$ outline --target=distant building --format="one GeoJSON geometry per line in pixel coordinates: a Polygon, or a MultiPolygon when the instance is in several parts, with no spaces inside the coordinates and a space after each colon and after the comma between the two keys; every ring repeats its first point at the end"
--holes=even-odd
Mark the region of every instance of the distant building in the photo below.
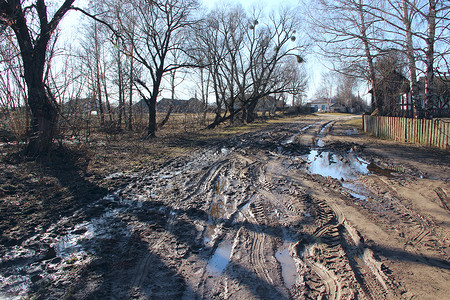
{"type": "MultiPolygon", "coordinates": [[[[172,110],[173,113],[198,113],[203,112],[205,108],[203,103],[199,100],[195,98],[192,98],[188,100],[182,100],[176,99],[164,98],[157,102],[156,111],[163,113],[168,112],[171,106],[173,107],[172,110]]],[[[143,112],[148,112],[148,107],[144,99],[141,100],[132,106],[137,110],[143,112]]]]}
{"type": "MultiPolygon", "coordinates": [[[[418,112],[417,109],[425,109],[426,87],[426,77],[420,77],[416,84],[417,88],[416,103],[417,107],[414,107],[410,90],[409,80],[397,72],[392,72],[390,76],[379,83],[376,92],[376,97],[380,98],[383,108],[383,114],[386,115],[408,117],[412,117],[417,116],[418,112]]],[[[434,97],[430,113],[434,117],[450,117],[450,79],[435,77],[434,81],[434,85],[436,97],[434,97]]],[[[373,89],[368,92],[373,94],[373,89]]]]}
{"type": "Polygon", "coordinates": [[[256,111],[262,112],[264,116],[267,112],[269,115],[273,115],[277,111],[283,111],[286,106],[286,104],[283,98],[281,98],[281,97],[277,99],[276,97],[270,95],[264,97],[259,100],[257,105],[256,107],[256,111]]]}
{"type": "Polygon", "coordinates": [[[375,88],[368,91],[372,96],[372,111],[375,111],[376,107],[374,96],[374,90],[375,92],[375,96],[382,110],[383,111],[377,111],[377,114],[384,115],[390,115],[392,116],[400,114],[401,110],[408,107],[407,101],[404,97],[405,93],[409,93],[409,80],[404,76],[400,73],[395,70],[385,75],[382,79],[379,79],[375,88]]]}
{"type": "Polygon", "coordinates": [[[333,100],[323,99],[318,99],[320,100],[315,100],[308,103],[306,104],[315,112],[323,112],[321,113],[330,112],[346,112],[347,108],[337,103],[333,100]]]}
{"type": "MultiPolygon", "coordinates": [[[[432,104],[431,112],[432,116],[437,117],[450,117],[450,77],[445,77],[443,78],[435,78],[434,82],[435,86],[436,96],[432,104]]],[[[400,105],[400,111],[402,116],[408,116],[413,117],[416,109],[413,105],[413,103],[410,91],[408,91],[402,94],[399,105],[400,105]]],[[[417,91],[418,89],[417,102],[418,106],[423,109],[425,108],[426,88],[426,77],[421,77],[417,82],[417,91]]]]}
{"type": "MultiPolygon", "coordinates": [[[[76,114],[93,115],[97,115],[99,110],[99,101],[95,98],[73,98],[75,99],[71,99],[63,104],[61,108],[64,112],[71,115],[76,114]]],[[[105,102],[104,104],[103,102],[104,107],[106,106],[105,102]]]]}

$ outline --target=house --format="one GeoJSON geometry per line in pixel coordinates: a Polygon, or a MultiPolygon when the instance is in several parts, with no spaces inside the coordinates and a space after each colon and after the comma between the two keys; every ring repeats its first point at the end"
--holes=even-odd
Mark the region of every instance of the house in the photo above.
{"type": "MultiPolygon", "coordinates": [[[[81,114],[85,115],[88,114],[93,115],[97,115],[99,110],[100,110],[99,105],[99,101],[95,98],[74,98],[62,104],[61,110],[70,115],[81,114]]],[[[103,103],[103,107],[107,107],[105,103],[103,103]]]]}
{"type": "MultiPolygon", "coordinates": [[[[430,114],[435,117],[450,117],[450,78],[446,77],[436,77],[434,80],[436,95],[432,104],[431,105],[431,110],[430,114]]],[[[413,117],[417,115],[417,108],[413,104],[411,93],[410,93],[409,88],[406,92],[401,95],[399,103],[399,107],[400,113],[399,115],[409,117],[413,117]]],[[[418,93],[416,102],[420,109],[425,109],[426,87],[426,77],[420,77],[416,84],[418,93]]]]}
{"type": "Polygon", "coordinates": [[[273,115],[277,111],[281,111],[286,107],[286,103],[282,97],[277,98],[273,96],[269,95],[264,97],[259,100],[256,107],[256,111],[261,112],[262,112],[264,116],[267,112],[269,115],[273,115]]]}
{"type": "Polygon", "coordinates": [[[314,112],[345,112],[347,111],[346,107],[339,104],[335,101],[330,99],[320,99],[312,101],[306,105],[310,106],[314,112]]]}
{"type": "MultiPolygon", "coordinates": [[[[156,109],[157,112],[165,113],[169,111],[170,107],[172,107],[172,113],[199,113],[204,111],[204,104],[199,100],[195,98],[192,98],[188,100],[182,100],[176,99],[164,98],[157,102],[156,109]]],[[[136,110],[140,112],[148,112],[148,107],[144,99],[142,99],[133,105],[136,110]]]]}
{"type": "Polygon", "coordinates": [[[369,92],[372,96],[372,111],[375,111],[380,115],[385,115],[396,116],[404,113],[404,109],[408,110],[412,108],[407,97],[405,99],[405,94],[409,93],[409,80],[398,71],[394,70],[384,75],[377,83],[375,88],[372,88],[369,92]],[[378,101],[381,111],[377,111],[377,107],[374,96],[374,90],[376,99],[378,101]]]}

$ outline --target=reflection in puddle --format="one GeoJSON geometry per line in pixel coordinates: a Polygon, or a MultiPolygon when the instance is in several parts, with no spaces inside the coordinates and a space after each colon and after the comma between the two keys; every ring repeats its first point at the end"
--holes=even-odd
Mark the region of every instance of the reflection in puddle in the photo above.
{"type": "Polygon", "coordinates": [[[206,269],[209,274],[215,276],[219,276],[223,271],[229,262],[232,249],[232,245],[233,246],[231,242],[225,240],[220,243],[213,255],[209,261],[207,266],[206,269]]]}
{"type": "Polygon", "coordinates": [[[214,234],[215,236],[217,226],[215,225],[207,225],[207,226],[204,233],[204,242],[206,243],[210,242],[213,238],[214,234]]]}
{"type": "Polygon", "coordinates": [[[354,197],[361,200],[367,200],[369,199],[368,196],[370,193],[370,192],[364,185],[355,183],[349,183],[347,182],[342,184],[343,187],[349,190],[349,193],[354,197]]]}
{"type": "Polygon", "coordinates": [[[318,123],[320,123],[321,122],[316,122],[316,123],[308,125],[302,128],[299,133],[298,133],[294,135],[288,139],[284,141],[281,142],[282,145],[285,145],[293,143],[293,142],[297,136],[301,134],[308,129],[314,125],[318,123]]]}
{"type": "Polygon", "coordinates": [[[317,146],[321,148],[322,146],[323,148],[325,144],[324,143],[322,139],[319,139],[317,142],[317,146]]]}
{"type": "Polygon", "coordinates": [[[293,244],[289,242],[285,242],[278,250],[275,255],[276,259],[277,259],[281,266],[282,272],[282,276],[285,284],[290,290],[296,282],[297,278],[297,272],[295,263],[289,252],[289,247],[293,244]]]}
{"type": "Polygon", "coordinates": [[[332,125],[333,122],[331,121],[327,123],[322,127],[322,128],[319,133],[319,136],[323,136],[324,131],[331,125],[332,125]]]}
{"type": "Polygon", "coordinates": [[[320,149],[321,148],[325,146],[325,144],[322,139],[324,137],[324,133],[327,128],[334,123],[331,121],[330,121],[323,126],[318,135],[319,140],[318,138],[317,145],[320,149]]]}
{"type": "Polygon", "coordinates": [[[221,148],[217,150],[214,154],[215,155],[220,155],[222,154],[226,156],[229,152],[230,151],[226,148],[221,148]]]}
{"type": "Polygon", "coordinates": [[[373,163],[370,163],[368,166],[368,170],[372,173],[385,176],[389,178],[394,178],[395,176],[391,173],[395,173],[397,171],[386,168],[383,168],[373,163]]]}
{"type": "Polygon", "coordinates": [[[353,153],[349,153],[345,158],[331,152],[325,151],[322,152],[318,150],[311,150],[311,151],[307,158],[309,162],[309,171],[314,174],[318,174],[324,176],[329,176],[336,179],[357,179],[360,174],[368,174],[369,171],[367,167],[367,163],[361,160],[355,155],[353,153]]]}
{"type": "Polygon", "coordinates": [[[346,135],[353,135],[358,133],[358,130],[355,128],[351,129],[347,129],[346,131],[346,135]]]}

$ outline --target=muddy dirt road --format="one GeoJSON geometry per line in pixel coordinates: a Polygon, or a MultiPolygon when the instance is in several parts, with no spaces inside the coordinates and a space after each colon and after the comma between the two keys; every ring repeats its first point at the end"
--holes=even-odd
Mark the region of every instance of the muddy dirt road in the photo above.
{"type": "Polygon", "coordinates": [[[450,211],[449,154],[375,139],[364,135],[350,125],[348,116],[322,116],[277,122],[257,131],[236,136],[170,161],[154,170],[110,174],[106,179],[121,187],[115,192],[79,210],[72,216],[59,219],[51,226],[18,245],[1,248],[0,297],[15,298],[30,296],[42,299],[357,299],[446,299],[450,293],[450,211]]]}

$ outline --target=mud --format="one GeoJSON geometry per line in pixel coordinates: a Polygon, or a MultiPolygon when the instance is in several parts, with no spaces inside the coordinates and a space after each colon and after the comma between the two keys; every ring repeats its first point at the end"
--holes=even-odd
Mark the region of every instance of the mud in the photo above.
{"type": "Polygon", "coordinates": [[[114,182],[113,188],[101,198],[95,198],[14,245],[1,245],[0,296],[4,298],[71,299],[109,298],[122,299],[366,299],[444,299],[450,291],[449,190],[449,154],[403,145],[396,153],[390,146],[388,155],[380,155],[380,141],[365,135],[349,124],[350,116],[320,116],[273,123],[259,129],[201,146],[181,157],[171,159],[150,168],[143,167],[132,172],[117,170],[101,178],[105,183],[114,182]],[[419,153],[415,159],[406,159],[403,154],[407,151],[419,153]],[[438,171],[428,166],[440,161],[438,171]]]}

